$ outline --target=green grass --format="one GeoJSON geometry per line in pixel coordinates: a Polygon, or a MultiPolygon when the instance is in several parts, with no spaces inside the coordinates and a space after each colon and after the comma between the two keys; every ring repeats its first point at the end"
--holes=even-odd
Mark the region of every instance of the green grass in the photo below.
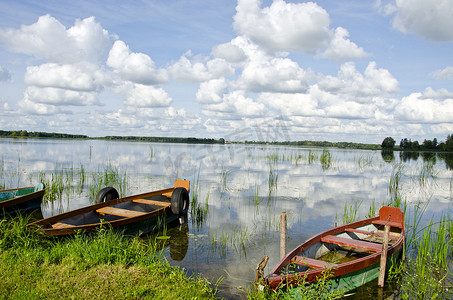
{"type": "Polygon", "coordinates": [[[214,299],[213,287],[205,280],[198,278],[188,278],[181,268],[169,266],[156,248],[154,240],[147,242],[137,238],[127,239],[122,234],[111,230],[101,229],[95,235],[77,235],[73,238],[55,239],[49,238],[25,227],[29,218],[20,216],[13,219],[0,219],[0,299],[72,299],[81,297],[90,299],[214,299]]]}

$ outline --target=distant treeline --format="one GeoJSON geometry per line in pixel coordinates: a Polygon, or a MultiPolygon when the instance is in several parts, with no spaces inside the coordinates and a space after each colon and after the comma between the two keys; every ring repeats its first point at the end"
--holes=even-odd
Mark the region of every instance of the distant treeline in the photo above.
{"type": "Polygon", "coordinates": [[[432,139],[434,140],[425,139],[421,144],[417,141],[413,141],[407,138],[401,139],[399,146],[395,148],[396,141],[391,137],[386,137],[383,141],[381,145],[383,149],[391,149],[407,151],[446,151],[450,152],[453,151],[453,133],[447,136],[445,141],[438,142],[437,138],[432,139]]]}
{"type": "Polygon", "coordinates": [[[251,141],[245,141],[246,144],[258,144],[281,145],[293,146],[312,147],[323,147],[321,148],[329,147],[342,148],[361,149],[376,150],[380,150],[381,146],[377,144],[365,144],[361,143],[343,142],[339,142],[317,141],[295,141],[273,142],[251,141]]]}
{"type": "Polygon", "coordinates": [[[10,131],[6,131],[0,130],[0,137],[22,138],[45,138],[66,139],[88,139],[89,137],[85,135],[80,135],[68,134],[58,133],[36,132],[27,132],[26,130],[10,131]]]}
{"type": "Polygon", "coordinates": [[[148,137],[126,136],[107,136],[103,139],[111,140],[134,141],[146,142],[167,143],[179,143],[202,144],[224,144],[225,140],[222,138],[217,140],[210,138],[197,138],[191,137],[187,138],[177,137],[148,137]]]}
{"type": "Polygon", "coordinates": [[[126,136],[109,136],[103,137],[91,138],[85,135],[78,135],[58,133],[34,132],[27,132],[26,130],[10,131],[6,131],[0,130],[0,137],[19,138],[33,138],[76,139],[100,139],[107,140],[130,141],[150,142],[163,143],[179,143],[202,144],[224,144],[225,140],[222,138],[217,140],[210,138],[199,138],[191,137],[187,138],[173,137],[148,137],[126,136]]]}

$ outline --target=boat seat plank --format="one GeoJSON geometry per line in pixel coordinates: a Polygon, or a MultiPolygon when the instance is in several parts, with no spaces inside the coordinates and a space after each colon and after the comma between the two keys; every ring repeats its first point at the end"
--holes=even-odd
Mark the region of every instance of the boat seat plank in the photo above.
{"type": "Polygon", "coordinates": [[[53,224],[52,223],[52,228],[70,228],[75,227],[74,225],[58,222],[53,224]]]}
{"type": "Polygon", "coordinates": [[[305,257],[300,256],[296,256],[290,261],[292,262],[301,265],[307,266],[312,268],[321,269],[335,267],[339,266],[336,264],[323,261],[305,257]]]}
{"type": "Polygon", "coordinates": [[[365,241],[352,239],[348,238],[345,238],[332,235],[329,235],[322,238],[321,239],[322,243],[323,242],[340,245],[345,246],[362,249],[364,250],[378,252],[382,250],[382,245],[380,244],[365,241]]]}
{"type": "MultiPolygon", "coordinates": [[[[374,236],[381,237],[383,238],[384,234],[380,232],[371,232],[363,230],[352,228],[346,228],[345,231],[350,232],[362,234],[374,236]]],[[[399,236],[398,235],[390,234],[389,237],[389,239],[394,240],[398,240],[399,236]]]]}
{"type": "Polygon", "coordinates": [[[152,200],[146,199],[133,199],[135,200],[131,200],[136,203],[140,203],[144,204],[160,206],[169,207],[171,206],[171,203],[164,202],[152,200]]]}
{"type": "Polygon", "coordinates": [[[372,224],[380,225],[384,226],[386,225],[390,225],[392,227],[402,228],[402,224],[400,223],[387,221],[385,220],[374,220],[376,221],[372,221],[372,224]]]}
{"type": "Polygon", "coordinates": [[[96,210],[96,212],[100,213],[101,214],[107,214],[120,216],[125,217],[136,217],[148,214],[146,212],[142,212],[124,209],[117,208],[113,207],[106,206],[96,210]]]}
{"type": "Polygon", "coordinates": [[[162,196],[164,196],[168,198],[171,198],[172,197],[172,193],[174,192],[166,192],[168,193],[163,193],[162,196]]]}

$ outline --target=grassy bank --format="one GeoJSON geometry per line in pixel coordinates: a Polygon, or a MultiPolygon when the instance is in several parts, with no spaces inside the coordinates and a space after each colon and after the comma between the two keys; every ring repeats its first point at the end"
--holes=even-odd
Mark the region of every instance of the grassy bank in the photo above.
{"type": "Polygon", "coordinates": [[[37,232],[26,228],[28,217],[17,217],[13,219],[0,218],[0,299],[101,299],[214,299],[214,291],[208,282],[200,278],[188,278],[181,268],[170,266],[160,254],[154,242],[145,242],[139,239],[129,239],[114,231],[102,229],[92,236],[78,235],[71,238],[60,239],[48,238],[37,232]]]}

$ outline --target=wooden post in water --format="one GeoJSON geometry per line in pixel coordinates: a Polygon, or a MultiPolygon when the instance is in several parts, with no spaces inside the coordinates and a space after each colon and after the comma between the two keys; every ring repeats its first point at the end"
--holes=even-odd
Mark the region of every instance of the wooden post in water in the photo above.
{"type": "Polygon", "coordinates": [[[286,216],[286,212],[282,212],[280,218],[280,259],[282,259],[285,257],[286,253],[286,233],[287,225],[286,216]]]}
{"type": "Polygon", "coordinates": [[[388,248],[390,225],[386,224],[388,225],[385,225],[384,233],[384,237],[383,241],[381,258],[378,282],[378,286],[382,288],[383,286],[384,288],[384,283],[386,267],[387,256],[388,248]]]}

